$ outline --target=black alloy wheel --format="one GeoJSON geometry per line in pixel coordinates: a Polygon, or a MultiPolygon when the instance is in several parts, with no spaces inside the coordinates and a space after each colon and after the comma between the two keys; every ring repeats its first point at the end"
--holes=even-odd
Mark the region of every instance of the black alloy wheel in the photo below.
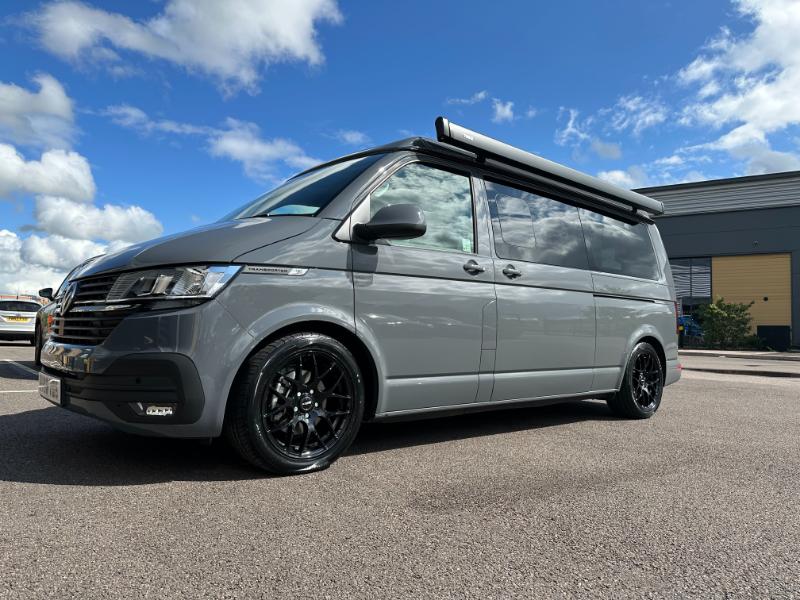
{"type": "Polygon", "coordinates": [[[663,384],[662,370],[658,357],[649,352],[641,352],[636,355],[633,362],[633,368],[631,376],[632,394],[635,403],[643,410],[653,410],[660,399],[663,384]]]}
{"type": "Polygon", "coordinates": [[[346,431],[353,414],[354,385],[345,367],[337,356],[324,349],[302,349],[288,357],[263,389],[261,400],[263,426],[266,437],[276,450],[291,458],[313,459],[323,454],[340,439],[342,433],[346,431]]]}
{"type": "Polygon", "coordinates": [[[650,418],[658,409],[661,402],[664,386],[664,367],[658,353],[652,345],[646,342],[640,342],[634,348],[629,359],[620,390],[607,400],[609,408],[619,416],[636,419],[650,418]]]}
{"type": "Polygon", "coordinates": [[[225,423],[226,437],[243,458],[262,469],[277,474],[303,473],[327,467],[349,447],[358,431],[363,417],[365,400],[364,384],[359,366],[352,354],[342,343],[331,337],[315,333],[297,333],[278,339],[252,355],[237,379],[228,402],[225,423]]]}

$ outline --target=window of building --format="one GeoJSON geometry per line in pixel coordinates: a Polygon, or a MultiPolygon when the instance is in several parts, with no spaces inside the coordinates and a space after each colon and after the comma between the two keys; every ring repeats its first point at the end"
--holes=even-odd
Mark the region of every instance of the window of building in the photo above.
{"type": "Polygon", "coordinates": [[[711,258],[707,257],[697,258],[674,259],[670,260],[670,266],[675,286],[676,295],[685,315],[694,314],[698,306],[709,303],[711,299],[711,258]]]}
{"type": "Polygon", "coordinates": [[[422,237],[406,240],[392,240],[391,245],[429,248],[443,250],[450,250],[470,253],[474,251],[474,228],[471,187],[469,176],[418,163],[412,163],[401,168],[373,192],[370,199],[370,212],[373,217],[381,207],[397,204],[416,204],[424,211],[427,228],[426,232],[422,237]]]}
{"type": "Polygon", "coordinates": [[[579,209],[582,224],[588,250],[590,266],[593,270],[648,279],[658,279],[659,271],[654,250],[647,225],[643,223],[631,225],[610,217],[585,209],[579,209]]]}
{"type": "Polygon", "coordinates": [[[584,269],[588,268],[586,249],[577,208],[554,199],[495,182],[486,181],[487,194],[489,199],[495,236],[495,248],[498,255],[502,258],[584,269]]]}

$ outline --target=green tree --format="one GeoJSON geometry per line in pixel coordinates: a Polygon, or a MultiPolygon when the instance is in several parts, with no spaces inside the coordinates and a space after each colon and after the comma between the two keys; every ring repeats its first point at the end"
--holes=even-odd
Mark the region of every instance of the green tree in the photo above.
{"type": "Polygon", "coordinates": [[[731,349],[744,347],[749,337],[752,318],[749,311],[754,302],[746,303],[726,303],[722,297],[718,297],[710,304],[700,307],[699,314],[703,327],[705,343],[710,347],[731,349]]]}

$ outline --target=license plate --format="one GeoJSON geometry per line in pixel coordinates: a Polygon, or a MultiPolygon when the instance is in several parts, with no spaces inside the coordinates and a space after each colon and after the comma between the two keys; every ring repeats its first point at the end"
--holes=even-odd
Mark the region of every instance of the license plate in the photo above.
{"type": "Polygon", "coordinates": [[[45,399],[52,403],[61,406],[61,379],[57,377],[54,377],[42,372],[39,373],[38,389],[41,396],[45,399]]]}
{"type": "Polygon", "coordinates": [[[30,318],[24,317],[19,317],[13,316],[11,317],[6,317],[6,321],[7,320],[11,322],[28,322],[30,318]]]}

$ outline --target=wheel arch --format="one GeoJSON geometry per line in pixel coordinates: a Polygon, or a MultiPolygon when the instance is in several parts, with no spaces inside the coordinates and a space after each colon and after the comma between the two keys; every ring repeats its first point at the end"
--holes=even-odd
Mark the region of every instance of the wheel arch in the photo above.
{"type": "Polygon", "coordinates": [[[270,332],[259,340],[242,359],[232,383],[228,391],[225,403],[227,412],[227,405],[236,387],[237,380],[242,376],[250,357],[275,340],[296,333],[316,333],[329,336],[343,344],[353,355],[362,372],[364,383],[366,400],[364,415],[364,420],[373,419],[377,406],[379,391],[379,376],[378,367],[372,352],[365,342],[354,332],[347,327],[336,322],[319,320],[301,320],[284,325],[270,332]]]}

